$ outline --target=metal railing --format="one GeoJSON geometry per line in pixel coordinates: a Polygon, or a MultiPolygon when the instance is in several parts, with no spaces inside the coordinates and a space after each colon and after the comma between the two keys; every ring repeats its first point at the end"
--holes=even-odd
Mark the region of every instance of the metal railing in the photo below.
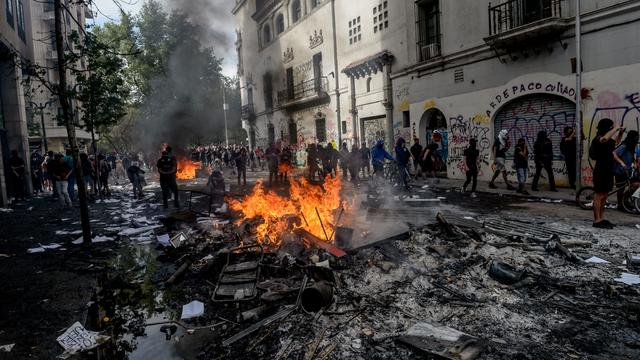
{"type": "Polygon", "coordinates": [[[328,80],[326,76],[305,81],[290,88],[278,92],[278,103],[283,104],[289,102],[322,95],[328,93],[328,80]]]}
{"type": "Polygon", "coordinates": [[[246,120],[247,120],[251,119],[254,114],[254,108],[253,104],[245,104],[247,105],[243,105],[241,109],[241,119],[246,120]]]}
{"type": "Polygon", "coordinates": [[[509,0],[501,4],[494,6],[489,5],[489,13],[490,35],[500,34],[537,21],[545,19],[562,17],[562,4],[563,0],[509,0]]]}

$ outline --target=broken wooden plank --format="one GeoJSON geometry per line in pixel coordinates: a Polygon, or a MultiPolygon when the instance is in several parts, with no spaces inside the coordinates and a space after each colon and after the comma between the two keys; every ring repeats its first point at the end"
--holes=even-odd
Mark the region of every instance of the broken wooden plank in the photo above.
{"type": "Polygon", "coordinates": [[[310,241],[314,245],[320,248],[325,250],[334,256],[339,258],[348,254],[345,251],[326,241],[323,241],[307,231],[303,229],[297,229],[296,234],[310,241]]]}

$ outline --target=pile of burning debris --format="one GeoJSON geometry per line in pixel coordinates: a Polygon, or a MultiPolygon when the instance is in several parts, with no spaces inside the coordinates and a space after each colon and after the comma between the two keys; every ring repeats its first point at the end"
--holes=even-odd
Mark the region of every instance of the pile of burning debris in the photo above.
{"type": "Polygon", "coordinates": [[[170,340],[179,325],[190,335],[203,330],[215,334],[212,340],[201,343],[199,359],[235,358],[248,355],[276,359],[375,359],[408,358],[426,354],[447,359],[470,359],[634,358],[640,354],[640,311],[639,292],[633,285],[614,280],[623,270],[627,271],[638,262],[632,254],[626,257],[600,244],[594,236],[539,223],[497,218],[481,219],[437,212],[426,225],[404,224],[398,218],[381,225],[386,213],[399,213],[392,209],[356,209],[355,202],[348,203],[341,199],[342,186],[336,177],[319,186],[302,180],[292,182],[289,196],[279,195],[259,185],[244,200],[229,200],[230,213],[208,217],[175,214],[164,220],[172,236],[160,259],[177,266],[165,282],[166,290],[181,288],[186,295],[175,302],[196,300],[205,306],[198,316],[187,320],[169,319],[162,330],[170,340]]]}

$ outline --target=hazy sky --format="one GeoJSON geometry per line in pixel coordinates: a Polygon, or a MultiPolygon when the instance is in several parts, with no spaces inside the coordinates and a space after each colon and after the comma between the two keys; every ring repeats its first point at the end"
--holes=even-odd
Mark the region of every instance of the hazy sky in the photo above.
{"type": "MultiPolygon", "coordinates": [[[[119,8],[116,4],[120,4],[123,10],[136,14],[142,6],[144,0],[93,0],[94,6],[93,12],[98,12],[94,20],[96,24],[101,24],[112,21],[118,21],[119,17],[119,8]]],[[[224,74],[228,76],[235,76],[237,68],[236,63],[237,63],[235,51],[228,46],[226,49],[216,49],[216,55],[224,58],[223,69],[224,74]]],[[[235,0],[209,0],[213,1],[229,2],[229,6],[228,12],[225,10],[221,17],[231,21],[232,18],[231,9],[235,3],[235,0]]],[[[235,40],[234,25],[232,23],[227,26],[220,27],[228,29],[228,38],[235,40]]],[[[171,3],[171,0],[160,0],[164,3],[171,3]]]]}

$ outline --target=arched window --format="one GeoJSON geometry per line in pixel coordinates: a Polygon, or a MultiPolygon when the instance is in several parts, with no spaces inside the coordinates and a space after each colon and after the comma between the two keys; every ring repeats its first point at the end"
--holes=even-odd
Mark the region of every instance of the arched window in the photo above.
{"type": "Polygon", "coordinates": [[[291,6],[292,22],[296,22],[301,19],[302,15],[302,9],[300,0],[294,0],[291,6]]]}
{"type": "Polygon", "coordinates": [[[276,32],[277,34],[281,34],[285,30],[285,26],[284,15],[282,14],[278,14],[276,18],[276,22],[275,24],[276,28],[276,32]]]}
{"type": "Polygon", "coordinates": [[[321,1],[322,0],[310,0],[311,5],[311,9],[313,9],[320,5],[321,1]]]}
{"type": "Polygon", "coordinates": [[[367,93],[371,92],[371,85],[372,79],[373,78],[369,77],[366,82],[366,91],[367,93]]]}
{"type": "Polygon", "coordinates": [[[268,24],[263,27],[263,45],[266,45],[271,42],[271,30],[269,25],[268,24]]]}

